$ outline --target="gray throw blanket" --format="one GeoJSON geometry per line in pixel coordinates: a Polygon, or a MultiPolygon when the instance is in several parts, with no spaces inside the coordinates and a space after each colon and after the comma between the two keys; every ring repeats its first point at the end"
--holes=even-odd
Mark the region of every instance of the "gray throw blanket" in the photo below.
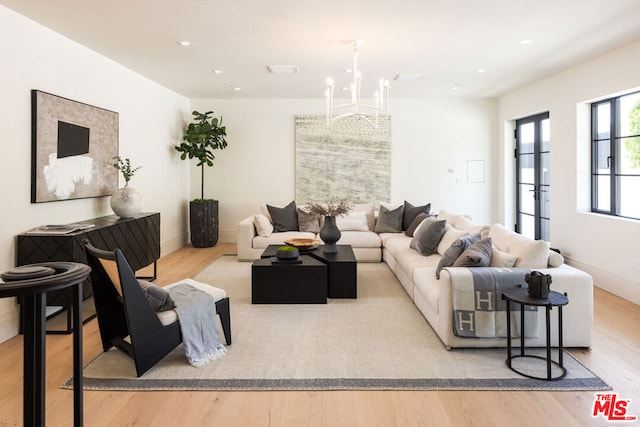
{"type": "Polygon", "coordinates": [[[191,365],[198,367],[206,365],[210,361],[223,356],[226,350],[222,344],[217,325],[215,301],[211,295],[185,283],[181,283],[169,289],[168,292],[175,303],[175,307],[179,320],[186,357],[191,365]]]}
{"type": "MultiPolygon", "coordinates": [[[[454,335],[462,337],[491,338],[507,336],[506,321],[506,301],[502,300],[502,292],[507,289],[516,287],[522,283],[525,287],[524,276],[531,270],[518,268],[478,267],[470,268],[452,267],[446,269],[451,275],[454,335]]],[[[537,307],[525,306],[525,337],[538,337],[537,307]]],[[[512,336],[521,336],[520,304],[511,304],[512,336]]]]}

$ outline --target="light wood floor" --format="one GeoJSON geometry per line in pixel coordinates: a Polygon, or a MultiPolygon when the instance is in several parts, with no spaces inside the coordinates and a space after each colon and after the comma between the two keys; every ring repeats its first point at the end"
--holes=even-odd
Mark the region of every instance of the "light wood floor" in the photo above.
{"type": "MultiPolygon", "coordinates": [[[[129,392],[85,391],[84,396],[84,418],[86,426],[304,426],[445,426],[520,426],[525,425],[572,426],[607,425],[602,418],[594,419],[591,415],[595,392],[509,392],[443,391],[439,392],[387,391],[213,392],[129,392]]],[[[640,415],[640,307],[596,288],[594,343],[592,351],[578,350],[573,352],[613,387],[621,399],[630,399],[633,414],[640,415]]],[[[72,391],[58,388],[71,374],[71,336],[47,335],[47,394],[46,413],[48,426],[72,426],[72,391]]],[[[22,425],[22,337],[18,336],[0,345],[0,426],[22,425]]],[[[162,258],[158,265],[158,284],[165,284],[196,274],[218,257],[226,253],[235,253],[235,245],[220,244],[213,248],[201,249],[186,247],[162,258]]],[[[86,363],[101,352],[96,320],[84,326],[84,356],[86,363]]]]}

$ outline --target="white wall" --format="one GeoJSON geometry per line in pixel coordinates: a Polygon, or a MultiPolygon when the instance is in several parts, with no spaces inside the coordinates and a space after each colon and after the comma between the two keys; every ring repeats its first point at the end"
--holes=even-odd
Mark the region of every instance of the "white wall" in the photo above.
{"type": "MultiPolygon", "coordinates": [[[[479,99],[427,99],[403,100],[393,99],[390,105],[392,120],[392,165],[391,202],[402,203],[405,199],[414,204],[432,203],[433,208],[471,214],[478,223],[488,223],[495,220],[496,193],[493,189],[498,178],[494,171],[497,141],[497,105],[495,100],[479,99]],[[465,183],[467,160],[485,160],[485,183],[465,183]],[[456,173],[447,172],[451,167],[456,173]]],[[[216,116],[223,115],[223,122],[227,127],[228,149],[216,153],[216,165],[205,170],[205,196],[220,200],[220,241],[236,241],[237,224],[241,219],[259,212],[259,204],[266,203],[282,206],[292,200],[295,194],[295,138],[294,115],[323,114],[324,104],[321,93],[316,100],[192,100],[192,109],[203,112],[213,110],[216,116]]],[[[192,166],[191,197],[199,197],[199,171],[192,166]]]]}
{"type": "MultiPolygon", "coordinates": [[[[77,101],[119,112],[119,153],[124,157],[129,157],[134,164],[144,166],[129,183],[142,193],[144,202],[143,211],[161,212],[161,236],[163,253],[176,249],[186,242],[187,209],[189,180],[188,165],[180,161],[172,146],[180,139],[183,126],[189,115],[189,100],[38,24],[0,5],[0,118],[2,158],[0,197],[2,204],[0,215],[0,272],[15,267],[15,236],[31,227],[51,223],[66,223],[111,214],[108,197],[34,204],[30,204],[31,132],[31,115],[30,90],[37,89],[77,101]]],[[[0,299],[0,343],[17,333],[17,308],[14,298],[0,299]]]]}
{"type": "MultiPolygon", "coordinates": [[[[619,295],[636,303],[640,303],[640,271],[636,270],[634,264],[640,256],[640,251],[637,240],[640,236],[640,221],[624,219],[590,213],[590,142],[589,101],[640,88],[640,41],[502,97],[499,101],[499,122],[509,129],[514,119],[543,111],[549,111],[551,128],[551,244],[561,250],[570,263],[592,274],[596,285],[619,295]]],[[[508,154],[513,152],[512,134],[507,130],[501,133],[502,137],[500,150],[500,173],[510,175],[513,161],[508,154]]],[[[501,189],[505,202],[500,206],[501,216],[508,223],[513,223],[513,187],[509,185],[501,189]]]]}

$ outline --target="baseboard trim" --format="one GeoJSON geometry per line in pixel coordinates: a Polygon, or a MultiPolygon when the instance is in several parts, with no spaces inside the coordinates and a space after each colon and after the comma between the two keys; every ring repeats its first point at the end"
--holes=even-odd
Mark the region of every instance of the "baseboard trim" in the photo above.
{"type": "MultiPolygon", "coordinates": [[[[5,315],[0,318],[0,343],[4,342],[18,335],[19,329],[19,311],[17,303],[15,305],[15,309],[9,311],[5,313],[5,315]]],[[[5,300],[15,302],[15,298],[5,300]]]]}
{"type": "Polygon", "coordinates": [[[164,256],[177,250],[187,245],[188,243],[188,233],[183,233],[173,238],[162,242],[161,243],[161,256],[164,256]]]}
{"type": "Polygon", "coordinates": [[[564,256],[567,264],[584,271],[592,276],[594,281],[594,286],[604,290],[627,300],[635,304],[640,305],[640,288],[637,282],[631,281],[612,272],[591,265],[576,259],[564,256]]]}

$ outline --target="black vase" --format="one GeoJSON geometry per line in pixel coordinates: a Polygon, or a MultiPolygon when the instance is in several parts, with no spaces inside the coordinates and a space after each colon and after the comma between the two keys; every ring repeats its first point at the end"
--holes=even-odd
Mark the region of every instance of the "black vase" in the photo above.
{"type": "Polygon", "coordinates": [[[323,248],[323,252],[328,253],[337,253],[337,248],[336,243],[341,237],[341,233],[336,224],[336,216],[325,216],[324,224],[322,229],[320,231],[319,235],[324,243],[323,248]]]}
{"type": "Polygon", "coordinates": [[[207,200],[205,201],[190,201],[190,235],[192,246],[198,248],[202,248],[215,246],[218,240],[218,200],[207,200]]]}

